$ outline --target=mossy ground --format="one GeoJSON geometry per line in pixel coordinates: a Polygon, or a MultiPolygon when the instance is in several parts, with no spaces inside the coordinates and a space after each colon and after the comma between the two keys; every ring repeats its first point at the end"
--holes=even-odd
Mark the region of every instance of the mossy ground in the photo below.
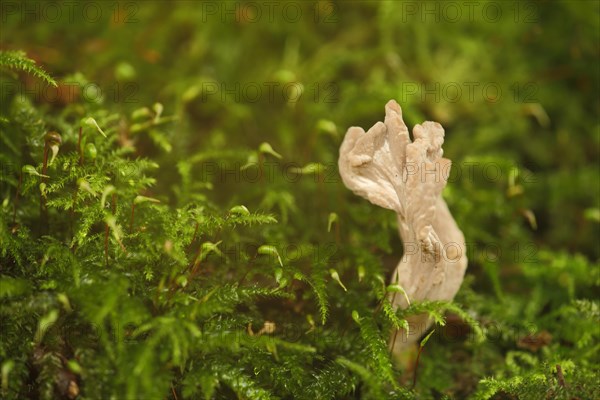
{"type": "Polygon", "coordinates": [[[598,164],[600,140],[599,5],[592,1],[433,3],[390,1],[327,2],[158,2],[2,3],[1,49],[22,50],[58,81],[53,89],[31,62],[2,59],[0,197],[1,398],[160,399],[322,399],[447,398],[598,399],[600,315],[598,310],[600,194],[598,164]],[[444,196],[468,243],[469,266],[464,284],[454,303],[422,303],[395,314],[386,299],[388,281],[402,252],[394,214],[374,206],[346,190],[337,173],[338,149],[347,126],[369,126],[383,117],[383,104],[392,97],[399,101],[409,127],[428,119],[440,122],[446,130],[445,156],[453,161],[453,172],[444,196]],[[429,312],[438,321],[421,354],[414,388],[415,365],[394,365],[386,348],[390,330],[410,313],[429,312]],[[43,142],[48,131],[57,131],[63,140],[51,165],[53,142],[43,142]]]}

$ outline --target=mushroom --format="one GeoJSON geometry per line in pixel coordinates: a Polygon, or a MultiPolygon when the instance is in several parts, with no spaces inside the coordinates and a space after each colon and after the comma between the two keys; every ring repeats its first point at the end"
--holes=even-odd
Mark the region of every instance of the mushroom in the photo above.
{"type": "MultiPolygon", "coordinates": [[[[409,306],[408,301],[448,301],[453,299],[463,280],[467,264],[465,237],[454,220],[441,194],[449,176],[451,161],[442,157],[443,152],[444,130],[439,123],[428,121],[413,127],[413,142],[409,136],[409,131],[402,118],[402,109],[396,101],[390,100],[385,107],[386,114],[384,122],[378,122],[366,132],[361,127],[349,127],[342,144],[338,162],[340,174],[345,185],[356,194],[381,207],[396,211],[400,235],[404,249],[403,255],[392,277],[392,283],[400,285],[407,296],[390,295],[393,306],[404,308],[409,306]]],[[[414,344],[431,324],[430,318],[426,315],[409,316],[409,332],[402,330],[391,334],[390,347],[395,355],[399,355],[414,344]]]]}

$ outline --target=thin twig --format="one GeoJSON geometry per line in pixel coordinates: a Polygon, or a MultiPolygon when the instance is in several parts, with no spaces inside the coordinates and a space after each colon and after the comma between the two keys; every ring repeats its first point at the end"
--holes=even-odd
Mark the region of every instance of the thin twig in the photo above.
{"type": "MultiPolygon", "coordinates": [[[[40,232],[44,232],[45,230],[44,228],[48,220],[47,210],[46,207],[43,190],[40,188],[40,216],[41,220],[40,227],[40,232]]],[[[48,152],[49,152],[48,143],[46,140],[44,147],[42,175],[40,179],[41,184],[44,183],[47,172],[48,152]]]]}
{"type": "Polygon", "coordinates": [[[130,231],[133,232],[134,219],[135,207],[135,202],[133,202],[132,205],[131,209],[130,224],[130,231]]]}
{"type": "Polygon", "coordinates": [[[83,165],[84,163],[84,155],[82,147],[82,129],[81,125],[79,129],[78,144],[78,149],[80,157],[79,161],[80,165],[83,165]]]}
{"type": "Polygon", "coordinates": [[[23,172],[21,171],[19,175],[19,179],[17,189],[15,195],[14,205],[13,218],[13,224],[16,224],[16,218],[17,208],[19,200],[19,194],[21,189],[22,183],[22,178],[23,172]]]}
{"type": "Polygon", "coordinates": [[[556,366],[558,382],[560,387],[566,387],[566,384],[561,366],[558,363],[556,366]]]}
{"type": "Polygon", "coordinates": [[[104,244],[105,260],[107,266],[108,264],[108,246],[109,228],[108,223],[105,223],[105,237],[104,244]]]}
{"type": "Polygon", "coordinates": [[[393,348],[394,349],[397,338],[398,332],[399,334],[400,329],[395,329],[394,336],[393,334],[393,339],[391,340],[390,345],[389,352],[390,350],[390,356],[393,352],[393,348]]]}
{"type": "Polygon", "coordinates": [[[196,222],[195,227],[194,233],[192,239],[190,243],[190,247],[196,239],[199,227],[199,222],[196,222]]]}
{"type": "Polygon", "coordinates": [[[424,346],[420,346],[419,349],[415,363],[414,373],[413,377],[413,381],[411,389],[414,389],[416,385],[417,380],[418,368],[419,364],[420,356],[424,348],[424,346]]]}

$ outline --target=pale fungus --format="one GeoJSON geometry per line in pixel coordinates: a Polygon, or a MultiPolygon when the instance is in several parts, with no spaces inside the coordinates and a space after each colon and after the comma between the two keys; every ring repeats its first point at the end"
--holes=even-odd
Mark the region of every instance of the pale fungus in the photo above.
{"type": "MultiPolygon", "coordinates": [[[[428,121],[413,127],[413,141],[402,118],[402,111],[397,101],[391,100],[385,106],[386,113],[384,122],[378,122],[366,132],[361,127],[349,127],[340,149],[339,171],[345,185],[356,194],[365,198],[372,203],[396,212],[404,253],[392,277],[392,284],[397,284],[405,291],[406,296],[390,294],[394,307],[407,308],[410,302],[431,301],[449,301],[453,299],[463,280],[467,264],[465,238],[453,218],[441,194],[447,182],[451,161],[442,157],[443,152],[444,130],[439,123],[428,121]]],[[[427,315],[409,317],[409,333],[403,330],[392,333],[390,345],[395,354],[414,344],[431,324],[427,315]]]]}

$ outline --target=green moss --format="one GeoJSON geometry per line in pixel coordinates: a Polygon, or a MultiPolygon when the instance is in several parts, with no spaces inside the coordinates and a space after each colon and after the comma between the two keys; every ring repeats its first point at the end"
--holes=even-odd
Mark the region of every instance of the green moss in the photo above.
{"type": "MultiPolygon", "coordinates": [[[[23,49],[56,77],[58,92],[46,85],[54,80],[21,52],[0,52],[0,200],[0,345],[1,397],[9,399],[99,398],[284,399],[597,398],[600,329],[597,295],[600,283],[598,143],[598,4],[593,2],[485,2],[476,7],[471,21],[464,6],[456,23],[442,3],[427,3],[436,13],[426,15],[420,2],[296,3],[303,15],[293,22],[276,7],[272,22],[265,13],[256,23],[182,3],[175,7],[167,2],[119,3],[118,13],[106,3],[99,21],[89,21],[76,7],[73,22],[65,9],[57,22],[10,10],[0,28],[5,48],[23,49]],[[445,155],[453,161],[453,174],[444,196],[467,240],[469,264],[467,278],[454,303],[424,302],[395,313],[385,296],[402,248],[393,214],[355,196],[343,186],[337,173],[338,149],[347,126],[370,126],[382,117],[385,101],[396,97],[410,126],[423,120],[438,120],[446,129],[445,155]],[[405,325],[407,316],[427,312],[435,319],[435,330],[421,352],[416,385],[412,387],[414,364],[395,365],[386,345],[393,327],[405,325]],[[45,134],[53,130],[61,135],[60,151],[50,165],[45,134]],[[497,21],[481,13],[483,5],[503,10],[497,21]],[[492,96],[482,88],[500,88],[502,95],[492,96]]],[[[230,7],[253,7],[243,1],[230,7]]]]}

